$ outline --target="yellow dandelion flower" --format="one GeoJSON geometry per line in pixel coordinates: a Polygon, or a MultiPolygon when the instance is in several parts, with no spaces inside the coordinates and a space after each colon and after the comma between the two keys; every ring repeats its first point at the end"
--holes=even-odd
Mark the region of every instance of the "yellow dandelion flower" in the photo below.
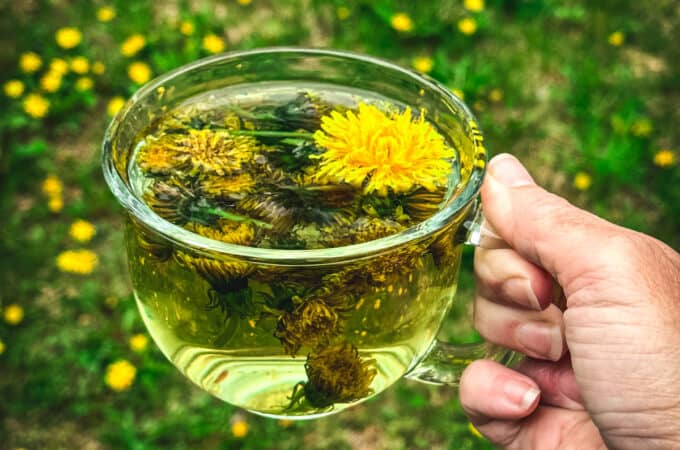
{"type": "Polygon", "coordinates": [[[55,73],[59,74],[63,76],[69,71],[69,67],[68,63],[64,60],[60,58],[53,58],[50,62],[49,67],[49,71],[55,73]]]}
{"type": "Polygon", "coordinates": [[[5,349],[5,345],[4,343],[0,338],[0,355],[4,353],[5,349]]]}
{"type": "Polygon", "coordinates": [[[674,152],[670,150],[666,149],[662,149],[655,153],[653,160],[654,164],[660,167],[669,167],[675,164],[676,156],[674,152]]]}
{"type": "Polygon", "coordinates": [[[113,391],[124,391],[130,388],[135,380],[137,369],[128,360],[119,360],[110,364],[109,364],[106,370],[105,382],[113,391]]]}
{"type": "Polygon", "coordinates": [[[484,10],[485,6],[484,0],[464,0],[464,8],[469,11],[474,12],[480,12],[484,10]]]}
{"type": "Polygon", "coordinates": [[[42,96],[38,94],[30,94],[25,97],[23,104],[23,108],[26,113],[30,116],[34,118],[42,118],[49,112],[50,102],[42,96]]]}
{"type": "Polygon", "coordinates": [[[334,112],[322,118],[321,129],[314,134],[316,144],[327,150],[315,158],[320,159],[320,168],[316,177],[323,182],[344,182],[363,189],[367,193],[376,192],[384,197],[391,188],[395,193],[407,192],[419,185],[431,192],[444,184],[451,169],[450,158],[454,158],[454,152],[446,146],[444,139],[425,119],[423,114],[414,119],[408,107],[401,113],[393,113],[389,116],[374,106],[361,103],[357,113],[349,111],[344,115],[334,112]]]}
{"type": "Polygon", "coordinates": [[[122,54],[127,57],[131,57],[137,54],[140,50],[144,48],[146,44],[146,39],[140,34],[133,34],[126,39],[121,45],[120,48],[122,54]]]}
{"type": "Polygon", "coordinates": [[[82,33],[77,28],[73,27],[65,27],[57,30],[55,37],[57,44],[61,47],[65,49],[70,49],[75,47],[81,42],[82,38],[82,33]]]}
{"type": "Polygon", "coordinates": [[[251,4],[252,0],[237,0],[237,2],[241,5],[247,5],[251,4]]]}
{"type": "Polygon", "coordinates": [[[471,422],[468,422],[468,429],[472,435],[478,438],[484,438],[484,437],[471,422]]]}
{"type": "Polygon", "coordinates": [[[336,11],[336,15],[339,20],[345,20],[349,17],[351,12],[349,8],[344,6],[339,6],[336,11]]]}
{"type": "Polygon", "coordinates": [[[129,345],[132,351],[140,353],[146,350],[148,343],[148,339],[146,335],[140,333],[132,336],[129,340],[129,345]]]}
{"type": "Polygon", "coordinates": [[[464,100],[465,96],[464,92],[462,90],[455,88],[453,90],[452,88],[452,93],[457,97],[462,100],[464,100]]]}
{"type": "Polygon", "coordinates": [[[126,100],[123,97],[117,96],[111,99],[108,103],[107,108],[107,113],[111,116],[115,116],[118,112],[125,104],[126,100]]]}
{"type": "Polygon", "coordinates": [[[81,92],[91,90],[94,84],[92,78],[88,77],[81,77],[76,80],[75,86],[76,90],[80,91],[81,92]]]}
{"type": "Polygon", "coordinates": [[[434,62],[432,58],[427,56],[417,57],[412,60],[412,65],[414,69],[422,73],[427,73],[431,72],[432,68],[433,68],[434,62]]]}
{"type": "Polygon", "coordinates": [[[3,87],[4,89],[5,95],[11,98],[16,98],[20,97],[23,93],[25,89],[24,83],[19,80],[10,80],[5,83],[3,87]]]}
{"type": "Polygon", "coordinates": [[[608,43],[613,46],[618,46],[616,47],[623,45],[623,44],[625,40],[625,36],[623,32],[619,31],[614,31],[616,32],[611,33],[608,38],[608,43]]]}
{"type": "Polygon", "coordinates": [[[76,57],[72,58],[70,62],[70,66],[71,70],[77,74],[81,75],[86,74],[89,70],[89,60],[81,55],[76,57]]]}
{"type": "Polygon", "coordinates": [[[495,88],[490,91],[488,96],[490,101],[496,103],[497,103],[503,100],[504,96],[504,92],[501,89],[495,88]]]}
{"type": "Polygon", "coordinates": [[[631,127],[631,132],[634,136],[639,137],[648,137],[654,129],[650,120],[646,118],[642,118],[634,121],[631,127]]]}
{"type": "Polygon", "coordinates": [[[63,184],[61,180],[57,176],[53,175],[49,175],[42,181],[42,190],[46,195],[51,196],[57,196],[62,194],[63,188],[63,184]]]}
{"type": "Polygon", "coordinates": [[[248,425],[246,421],[242,419],[239,419],[234,421],[231,425],[231,429],[232,435],[236,438],[241,438],[245,437],[248,433],[249,429],[248,425]]]}
{"type": "Polygon", "coordinates": [[[63,198],[60,196],[54,196],[56,197],[51,197],[48,201],[48,208],[50,212],[56,213],[60,212],[63,208],[63,198]]]}
{"type": "Polygon", "coordinates": [[[96,233],[96,228],[91,222],[79,219],[73,222],[70,227],[69,231],[69,235],[74,239],[79,242],[85,243],[90,241],[96,233]]]}
{"type": "Polygon", "coordinates": [[[412,19],[405,13],[401,12],[393,15],[390,20],[390,23],[393,29],[400,32],[408,32],[413,30],[414,26],[412,19]]]}
{"type": "Polygon", "coordinates": [[[195,30],[195,27],[193,23],[188,21],[182,21],[180,24],[179,29],[180,33],[186,36],[189,36],[193,34],[195,30]]]}
{"type": "Polygon", "coordinates": [[[97,75],[101,75],[104,74],[106,69],[104,63],[100,61],[97,61],[92,64],[92,72],[97,75]]]}
{"type": "Polygon", "coordinates": [[[584,172],[578,172],[574,178],[573,184],[575,188],[581,191],[585,191],[589,189],[592,183],[592,179],[590,175],[584,172]]]}
{"type": "Polygon", "coordinates": [[[134,83],[139,84],[143,84],[150,80],[152,74],[151,69],[147,64],[143,62],[138,61],[134,62],[128,66],[128,76],[134,83]]]}
{"type": "Polygon", "coordinates": [[[466,35],[470,35],[474,34],[477,30],[477,21],[473,18],[468,17],[460,20],[457,24],[458,30],[462,33],[466,35]]]}
{"type": "Polygon", "coordinates": [[[24,312],[23,308],[19,305],[15,304],[9,304],[4,310],[4,318],[5,322],[11,325],[18,325],[22,321],[24,316],[24,312]]]}
{"type": "Polygon", "coordinates": [[[222,38],[214,34],[208,34],[203,39],[203,49],[209,52],[214,54],[223,52],[225,50],[226,46],[222,38]]]}
{"type": "Polygon", "coordinates": [[[50,70],[46,73],[40,78],[40,86],[43,91],[50,93],[54,93],[60,88],[62,80],[62,76],[60,73],[56,72],[50,70]]]}
{"type": "Polygon", "coordinates": [[[32,73],[38,71],[42,65],[42,61],[39,55],[33,52],[28,52],[21,55],[19,61],[19,66],[22,71],[26,73],[32,73]]]}
{"type": "Polygon", "coordinates": [[[71,250],[65,251],[59,254],[56,259],[56,264],[59,270],[63,272],[85,275],[91,273],[98,264],[98,256],[92,251],[82,249],[84,250],[71,250]]]}
{"type": "Polygon", "coordinates": [[[110,6],[103,6],[98,9],[96,15],[97,15],[97,19],[101,22],[108,22],[114,19],[116,15],[116,12],[114,8],[110,6]]]}

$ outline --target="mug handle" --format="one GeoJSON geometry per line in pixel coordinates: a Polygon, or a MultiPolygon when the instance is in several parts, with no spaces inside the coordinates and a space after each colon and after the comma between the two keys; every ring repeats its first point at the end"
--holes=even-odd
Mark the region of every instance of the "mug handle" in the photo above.
{"type": "MultiPolygon", "coordinates": [[[[441,341],[437,337],[424,357],[405,377],[430,384],[441,385],[452,385],[457,386],[463,371],[472,361],[479,359],[491,359],[504,365],[509,366],[520,360],[522,355],[497,345],[485,342],[472,344],[453,344],[441,341]]],[[[485,222],[481,205],[476,204],[471,218],[463,222],[461,229],[462,235],[458,240],[462,244],[489,249],[510,248],[485,222]]]]}

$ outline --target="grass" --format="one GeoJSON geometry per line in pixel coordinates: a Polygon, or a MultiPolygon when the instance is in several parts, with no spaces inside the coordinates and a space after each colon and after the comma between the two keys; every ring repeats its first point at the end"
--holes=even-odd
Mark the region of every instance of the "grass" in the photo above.
{"type": "MultiPolygon", "coordinates": [[[[509,151],[522,158],[540,184],[615,222],[656,236],[676,248],[680,247],[680,173],[677,162],[680,145],[680,70],[673,30],[680,26],[680,11],[674,1],[661,0],[653,5],[626,1],[488,0],[480,12],[466,11],[462,1],[335,1],[169,2],[115,1],[104,3],[35,0],[0,5],[2,84],[0,127],[0,284],[0,307],[6,320],[18,304],[25,314],[19,322],[0,321],[0,434],[3,448],[172,449],[329,449],[483,449],[491,446],[471,433],[453,388],[424,386],[404,380],[377,398],[332,418],[290,425],[253,416],[218,401],[186,382],[151,343],[142,351],[132,351],[128,339],[145,331],[131,296],[122,249],[121,212],[100,176],[98,147],[115,97],[128,98],[139,86],[127,72],[132,61],[144,62],[155,76],[211,52],[204,48],[204,36],[214,34],[231,50],[277,45],[327,46],[369,53],[409,66],[419,57],[432,66],[429,75],[463,95],[478,117],[491,152],[509,151]],[[53,57],[68,61],[84,55],[90,65],[86,73],[61,75],[56,93],[45,92],[42,80],[53,57]],[[56,266],[57,255],[70,249],[88,249],[98,257],[98,263],[89,274],[66,273],[56,266]],[[138,370],[130,388],[119,393],[105,384],[107,366],[120,358],[130,361],[138,370]],[[78,218],[94,223],[97,233],[90,242],[79,242],[69,235],[69,226],[78,218]],[[76,27],[83,39],[68,50],[55,43],[55,32],[62,27],[76,27]],[[121,54],[120,45],[133,34],[140,34],[146,43],[133,57],[121,54]],[[22,70],[18,63],[25,52],[35,52],[43,62],[37,72],[22,70]],[[49,109],[44,115],[24,104],[30,92],[49,100],[49,109]],[[411,31],[395,31],[391,20],[398,11],[407,14],[413,25],[411,31]],[[43,181],[49,174],[58,178],[63,186],[60,194],[43,192],[43,181]],[[20,80],[25,89],[16,99],[7,94],[9,80],[20,80]],[[109,22],[96,19],[100,6],[111,6],[117,15],[109,22]],[[477,28],[467,36],[459,30],[459,20],[472,17],[477,28]],[[83,89],[83,77],[91,78],[94,87],[83,89]]],[[[474,294],[470,252],[466,253],[460,287],[461,309],[474,294]]]]}

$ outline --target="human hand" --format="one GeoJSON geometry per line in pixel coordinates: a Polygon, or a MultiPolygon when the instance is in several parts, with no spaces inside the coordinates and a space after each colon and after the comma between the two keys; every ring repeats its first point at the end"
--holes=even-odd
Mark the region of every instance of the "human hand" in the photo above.
{"type": "Polygon", "coordinates": [[[492,160],[481,192],[487,224],[512,248],[476,251],[474,264],[479,286],[475,306],[475,326],[486,340],[521,352],[530,357],[513,370],[487,360],[473,362],[462,375],[459,398],[473,425],[495,444],[508,449],[658,449],[680,448],[680,255],[660,241],[603,220],[538,187],[519,161],[509,155],[500,155],[492,160]],[[553,303],[554,279],[561,288],[567,301],[564,312],[553,303]]]}

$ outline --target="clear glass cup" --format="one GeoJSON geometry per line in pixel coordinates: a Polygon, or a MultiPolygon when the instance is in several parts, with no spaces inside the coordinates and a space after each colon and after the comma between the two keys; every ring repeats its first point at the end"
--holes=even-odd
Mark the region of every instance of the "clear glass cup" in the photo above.
{"type": "MultiPolygon", "coordinates": [[[[171,362],[195,384],[225,401],[269,417],[312,418],[335,413],[377,394],[404,376],[429,383],[456,384],[464,368],[473,360],[487,357],[508,365],[514,358],[513,352],[485,343],[467,344],[442,342],[435,337],[453,302],[468,302],[455,296],[463,243],[478,245],[481,216],[478,195],[487,161],[482,136],[470,111],[463,102],[437,82],[383,60],[346,52],[295,48],[274,48],[225,54],[203,59],[156,78],[135,93],[110,124],[103,141],[103,169],[108,186],[127,211],[126,241],[131,280],[140,313],[153,339],[171,362]],[[130,180],[129,164],[138,135],[155,119],[194,96],[236,87],[242,90],[266,83],[293,84],[300,87],[321,85],[362,90],[423,111],[458,154],[452,164],[446,200],[438,211],[427,213],[419,224],[396,234],[368,242],[336,248],[301,250],[253,248],[210,240],[164,220],[135,195],[130,180]]],[[[471,330],[470,316],[463,313],[457,325],[471,330]]]]}

